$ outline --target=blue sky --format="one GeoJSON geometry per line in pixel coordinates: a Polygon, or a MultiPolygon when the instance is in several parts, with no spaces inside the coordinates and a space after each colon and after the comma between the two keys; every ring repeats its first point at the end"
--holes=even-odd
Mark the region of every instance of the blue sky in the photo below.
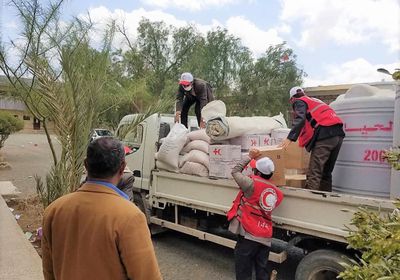
{"type": "MultiPolygon", "coordinates": [[[[230,33],[242,39],[243,44],[248,47],[256,57],[262,54],[268,46],[285,41],[294,51],[298,58],[298,63],[308,75],[305,79],[305,86],[325,85],[343,83],[372,82],[392,79],[388,76],[375,71],[378,67],[384,67],[391,71],[400,67],[400,0],[394,0],[202,0],[139,0],[135,1],[109,0],[96,0],[84,1],[68,0],[63,11],[65,17],[89,13],[100,29],[110,17],[119,20],[124,19],[129,29],[129,34],[133,39],[136,35],[136,27],[142,16],[154,20],[162,20],[169,24],[179,27],[190,23],[196,25],[199,31],[204,33],[218,26],[227,28],[230,33]]],[[[4,4],[8,0],[3,0],[1,17],[3,39],[14,38],[18,32],[18,26],[13,9],[4,4]]]]}

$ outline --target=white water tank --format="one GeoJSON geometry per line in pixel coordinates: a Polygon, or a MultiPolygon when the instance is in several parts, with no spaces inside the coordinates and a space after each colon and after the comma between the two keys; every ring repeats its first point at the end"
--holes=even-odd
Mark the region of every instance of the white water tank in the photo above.
{"type": "Polygon", "coordinates": [[[359,84],[352,87],[344,94],[339,96],[335,101],[330,104],[343,121],[343,125],[346,135],[336,163],[333,174],[333,190],[339,192],[376,197],[389,198],[390,194],[391,176],[391,170],[389,165],[383,158],[384,150],[389,149],[393,143],[395,92],[390,90],[384,90],[368,85],[359,84]]]}

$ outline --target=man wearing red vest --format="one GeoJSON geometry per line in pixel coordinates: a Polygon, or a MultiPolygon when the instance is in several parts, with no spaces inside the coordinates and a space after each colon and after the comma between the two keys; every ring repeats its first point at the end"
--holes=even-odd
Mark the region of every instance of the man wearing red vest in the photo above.
{"type": "Polygon", "coordinates": [[[272,177],[274,170],[274,165],[271,159],[266,157],[260,158],[260,153],[257,149],[252,149],[249,153],[249,157],[239,162],[232,170],[232,175],[234,179],[239,186],[240,190],[234,202],[232,207],[227,214],[228,221],[230,221],[229,230],[233,233],[238,235],[238,240],[235,249],[235,268],[237,280],[252,280],[253,265],[255,267],[256,279],[261,280],[269,279],[268,275],[267,264],[270,250],[272,234],[272,226],[271,213],[281,202],[283,198],[283,193],[274,185],[268,180],[272,177]],[[253,160],[251,165],[255,174],[249,177],[242,174],[243,169],[248,165],[251,159],[259,158],[257,161],[253,160]]]}
{"type": "Polygon", "coordinates": [[[299,87],[295,87],[290,90],[290,102],[292,105],[294,113],[293,126],[287,138],[280,146],[285,148],[292,142],[299,140],[299,145],[306,148],[307,151],[311,151],[310,161],[307,176],[306,188],[316,190],[332,192],[332,172],[342,144],[345,134],[343,130],[343,122],[336,114],[334,110],[328,105],[318,99],[306,96],[303,89],[299,87]]]}

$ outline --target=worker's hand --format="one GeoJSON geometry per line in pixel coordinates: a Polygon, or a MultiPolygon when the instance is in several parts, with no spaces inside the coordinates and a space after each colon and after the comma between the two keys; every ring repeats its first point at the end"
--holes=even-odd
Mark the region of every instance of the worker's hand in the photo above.
{"type": "Polygon", "coordinates": [[[282,141],[282,143],[277,146],[284,149],[286,148],[290,145],[292,141],[289,139],[284,139],[286,140],[282,141]]]}
{"type": "Polygon", "coordinates": [[[261,156],[261,152],[257,149],[253,148],[249,150],[249,157],[252,159],[256,159],[261,156]]]}
{"type": "Polygon", "coordinates": [[[174,119],[175,123],[178,123],[180,120],[181,112],[180,111],[176,111],[175,116],[175,121],[174,119]]]}
{"type": "Polygon", "coordinates": [[[206,124],[202,118],[200,122],[200,127],[201,129],[205,129],[206,125],[206,124]]]}

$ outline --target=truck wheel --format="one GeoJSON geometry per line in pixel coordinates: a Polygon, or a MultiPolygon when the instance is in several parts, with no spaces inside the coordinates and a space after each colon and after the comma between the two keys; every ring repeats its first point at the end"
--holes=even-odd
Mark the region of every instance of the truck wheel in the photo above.
{"type": "Polygon", "coordinates": [[[329,250],[317,250],[305,256],[300,262],[296,270],[295,280],[335,280],[339,273],[345,270],[345,264],[351,264],[350,259],[345,255],[341,253],[335,251],[329,250]]]}

